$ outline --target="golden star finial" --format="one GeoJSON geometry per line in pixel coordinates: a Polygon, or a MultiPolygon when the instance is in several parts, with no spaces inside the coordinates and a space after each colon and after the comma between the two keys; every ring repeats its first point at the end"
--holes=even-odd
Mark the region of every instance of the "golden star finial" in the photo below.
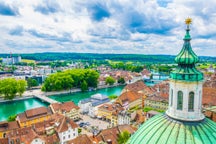
{"type": "Polygon", "coordinates": [[[192,18],[187,18],[186,20],[185,18],[185,23],[186,25],[190,25],[192,22],[192,18]]]}

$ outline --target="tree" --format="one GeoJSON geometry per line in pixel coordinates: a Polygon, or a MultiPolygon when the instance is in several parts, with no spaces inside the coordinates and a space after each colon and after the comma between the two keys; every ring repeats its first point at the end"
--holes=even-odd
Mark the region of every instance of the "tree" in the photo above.
{"type": "Polygon", "coordinates": [[[118,79],[118,83],[123,84],[125,83],[125,81],[123,77],[121,77],[118,79]]]}
{"type": "Polygon", "coordinates": [[[115,79],[112,77],[110,76],[106,78],[105,83],[111,85],[113,85],[115,83],[115,79]]]}
{"type": "Polygon", "coordinates": [[[84,91],[88,90],[88,85],[86,81],[84,80],[81,84],[81,90],[84,91]]]}
{"type": "Polygon", "coordinates": [[[30,78],[28,78],[27,81],[28,88],[35,87],[33,86],[38,86],[39,85],[37,81],[37,80],[30,78]]]}
{"type": "Polygon", "coordinates": [[[97,87],[98,80],[99,76],[99,73],[94,70],[86,69],[72,69],[74,70],[69,70],[49,75],[46,79],[42,87],[42,91],[56,91],[68,89],[71,89],[72,87],[81,88],[81,84],[84,90],[88,89],[88,87],[97,87]],[[87,83],[87,87],[86,89],[86,85],[87,83]]]}
{"type": "Polygon", "coordinates": [[[16,96],[17,90],[17,81],[13,78],[5,78],[7,79],[3,79],[0,84],[1,84],[0,88],[2,89],[0,90],[2,94],[3,94],[5,99],[7,99],[11,100],[16,96]]]}
{"type": "Polygon", "coordinates": [[[22,95],[26,89],[27,84],[25,80],[17,80],[17,91],[20,97],[21,95],[22,97],[22,95]]]}
{"type": "Polygon", "coordinates": [[[126,144],[128,140],[130,137],[130,133],[128,131],[124,131],[119,134],[117,139],[118,143],[119,144],[126,144]]]}
{"type": "Polygon", "coordinates": [[[17,116],[16,114],[14,115],[12,115],[7,118],[7,120],[8,122],[15,121],[17,116]]]}
{"type": "Polygon", "coordinates": [[[113,94],[113,95],[108,96],[108,97],[110,100],[115,99],[119,96],[113,94]]]}

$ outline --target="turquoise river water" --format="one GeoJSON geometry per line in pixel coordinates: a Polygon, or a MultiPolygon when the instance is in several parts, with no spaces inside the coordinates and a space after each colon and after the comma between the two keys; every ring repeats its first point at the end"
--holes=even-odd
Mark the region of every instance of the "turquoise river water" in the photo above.
{"type": "MultiPolygon", "coordinates": [[[[0,103],[0,121],[6,120],[9,116],[24,112],[26,110],[38,107],[44,106],[48,107],[48,103],[43,102],[40,100],[36,98],[30,98],[30,99],[15,101],[0,103]]],[[[87,92],[80,92],[64,95],[50,96],[50,98],[54,99],[60,102],[73,101],[76,105],[81,100],[89,97],[94,94],[99,93],[103,94],[108,96],[114,94],[119,96],[123,88],[123,86],[119,86],[117,87],[101,89],[93,91],[87,92]]]]}

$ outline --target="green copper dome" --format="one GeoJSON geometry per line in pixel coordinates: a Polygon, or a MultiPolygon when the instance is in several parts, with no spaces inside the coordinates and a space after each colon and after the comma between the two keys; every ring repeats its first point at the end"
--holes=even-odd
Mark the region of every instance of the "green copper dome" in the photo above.
{"type": "Polygon", "coordinates": [[[195,64],[199,61],[198,57],[193,51],[190,42],[191,39],[189,31],[190,31],[189,26],[188,24],[187,26],[186,33],[184,39],[184,44],[182,49],[178,55],[176,56],[175,61],[177,64],[178,62],[178,66],[175,71],[172,71],[170,77],[175,80],[196,81],[204,80],[203,79],[203,74],[195,68],[195,64]]]}
{"type": "Polygon", "coordinates": [[[191,47],[190,41],[191,39],[189,32],[190,30],[188,27],[186,30],[186,34],[184,38],[184,44],[182,49],[178,55],[176,56],[175,61],[176,63],[181,64],[194,64],[198,62],[199,61],[198,57],[193,51],[191,47]]]}
{"type": "Polygon", "coordinates": [[[129,140],[128,144],[215,144],[216,142],[216,123],[206,118],[203,120],[199,122],[183,122],[170,118],[165,114],[159,114],[148,120],[139,128],[137,132],[134,133],[129,140]]]}

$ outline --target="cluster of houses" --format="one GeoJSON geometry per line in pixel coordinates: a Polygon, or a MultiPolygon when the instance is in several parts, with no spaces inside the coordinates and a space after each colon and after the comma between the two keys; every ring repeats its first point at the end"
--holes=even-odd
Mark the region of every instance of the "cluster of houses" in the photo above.
{"type": "Polygon", "coordinates": [[[107,77],[111,77],[115,79],[115,83],[113,84],[117,84],[119,79],[122,78],[124,78],[126,84],[134,83],[135,82],[139,80],[141,80],[145,78],[150,78],[151,73],[147,70],[145,69],[140,73],[127,71],[121,70],[113,70],[109,68],[104,68],[104,69],[100,67],[100,73],[99,82],[99,86],[101,85],[105,85],[106,79],[107,77]]]}
{"type": "Polygon", "coordinates": [[[78,131],[79,126],[73,121],[80,119],[79,109],[81,109],[72,102],[68,102],[61,104],[57,103],[51,104],[48,108],[44,107],[34,108],[36,109],[27,110],[24,112],[17,115],[16,121],[8,122],[0,122],[0,143],[3,144],[22,144],[20,143],[27,144],[52,144],[56,143],[67,144],[99,144],[102,142],[110,142],[114,144],[117,144],[117,137],[122,131],[127,131],[131,134],[135,132],[136,128],[125,124],[103,130],[96,134],[93,133],[91,136],[84,134],[79,134],[78,131]]]}
{"type": "MultiPolygon", "coordinates": [[[[52,103],[48,108],[44,107],[37,108],[26,111],[17,115],[16,121],[10,122],[0,122],[0,143],[4,144],[8,143],[12,144],[25,143],[43,144],[48,143],[54,143],[56,142],[64,144],[64,143],[79,144],[81,143],[92,144],[108,143],[117,144],[117,138],[120,133],[126,130],[131,134],[135,132],[136,128],[145,121],[158,113],[156,110],[166,110],[168,106],[169,86],[168,81],[164,81],[149,88],[141,79],[137,81],[126,85],[119,96],[114,100],[110,100],[107,96],[100,94],[93,95],[89,98],[81,100],[77,107],[73,102],[57,103],[52,103]],[[75,122],[82,118],[80,114],[88,115],[93,118],[100,119],[109,122],[109,127],[96,133],[92,133],[92,135],[80,134],[78,132],[79,126],[75,122]],[[147,107],[150,107],[155,110],[148,111],[146,114],[142,109],[147,107]]],[[[205,115],[215,121],[216,121],[216,89],[216,72],[204,83],[203,90],[203,107],[205,115]]]]}
{"type": "Polygon", "coordinates": [[[42,107],[31,109],[17,115],[16,121],[8,122],[0,122],[0,144],[18,144],[22,143],[29,144],[27,143],[43,144],[48,143],[46,144],[54,143],[58,142],[63,144],[64,143],[77,137],[78,137],[78,125],[73,121],[79,119],[79,108],[72,102],[68,102],[61,104],[55,104],[57,103],[51,104],[48,108],[42,107]]]}

